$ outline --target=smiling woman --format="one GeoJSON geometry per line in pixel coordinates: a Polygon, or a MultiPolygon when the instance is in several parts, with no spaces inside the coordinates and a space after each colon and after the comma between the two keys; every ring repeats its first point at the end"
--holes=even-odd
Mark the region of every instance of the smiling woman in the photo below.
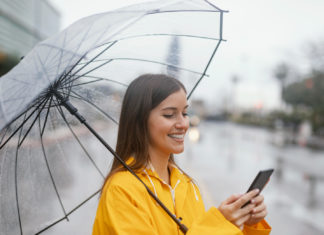
{"type": "MultiPolygon", "coordinates": [[[[187,111],[188,107],[185,88],[177,79],[161,74],[147,74],[139,77],[130,84],[124,97],[120,118],[116,152],[128,165],[145,184],[163,203],[176,218],[180,218],[181,222],[189,228],[186,234],[234,234],[261,235],[269,234],[271,229],[264,219],[267,213],[262,195],[258,195],[258,191],[252,191],[243,195],[233,195],[223,202],[218,209],[214,207],[206,212],[199,190],[190,177],[179,169],[174,160],[174,154],[181,153],[184,149],[184,137],[189,126],[187,111]],[[252,202],[248,206],[241,208],[248,201],[252,202]]],[[[138,180],[115,159],[104,184],[93,228],[93,235],[116,234],[180,234],[180,229],[177,225],[153,199],[147,192],[142,183],[138,180]]]]}

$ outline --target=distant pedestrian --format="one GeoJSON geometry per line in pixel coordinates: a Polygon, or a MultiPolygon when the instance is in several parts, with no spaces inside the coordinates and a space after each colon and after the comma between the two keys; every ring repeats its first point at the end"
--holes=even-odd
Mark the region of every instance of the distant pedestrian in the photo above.
{"type": "MultiPolygon", "coordinates": [[[[197,234],[201,235],[216,234],[222,235],[239,234],[257,235],[269,234],[271,229],[264,219],[267,213],[263,198],[256,190],[242,195],[232,195],[217,208],[213,207],[206,212],[199,189],[189,176],[179,169],[174,160],[174,155],[184,151],[184,138],[189,125],[189,120],[187,112],[188,107],[185,88],[177,79],[164,75],[145,74],[132,81],[127,90],[123,102],[120,119],[116,150],[117,154],[129,165],[144,182],[177,218],[181,217],[182,221],[189,229],[187,234],[197,234]],[[253,202],[245,207],[241,208],[248,201],[253,202]]],[[[104,184],[93,228],[93,235],[136,234],[163,235],[182,234],[177,225],[153,199],[147,192],[143,185],[115,159],[104,184]]]]}

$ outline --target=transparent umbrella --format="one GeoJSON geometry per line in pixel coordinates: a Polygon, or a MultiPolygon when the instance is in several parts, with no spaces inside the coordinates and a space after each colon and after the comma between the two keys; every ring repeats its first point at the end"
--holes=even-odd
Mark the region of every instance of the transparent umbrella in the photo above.
{"type": "Polygon", "coordinates": [[[115,145],[121,101],[129,83],[138,76],[144,73],[169,73],[182,81],[188,90],[188,99],[204,76],[222,40],[222,21],[224,11],[205,0],[166,0],[136,5],[105,13],[90,16],[80,20],[58,34],[40,43],[14,68],[7,74],[0,78],[0,234],[55,234],[90,233],[96,207],[97,197],[113,156],[100,142],[98,138],[111,146],[115,145]],[[71,104],[79,110],[76,116],[71,114],[75,111],[71,104]],[[89,128],[97,133],[97,137],[89,132],[89,128]]]}

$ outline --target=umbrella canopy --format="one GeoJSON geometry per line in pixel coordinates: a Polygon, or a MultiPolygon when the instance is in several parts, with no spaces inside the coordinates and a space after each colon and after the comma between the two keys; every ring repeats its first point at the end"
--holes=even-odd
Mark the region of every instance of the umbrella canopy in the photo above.
{"type": "Polygon", "coordinates": [[[0,78],[0,234],[34,234],[40,232],[47,234],[71,234],[82,224],[85,234],[90,234],[97,201],[92,199],[99,191],[109,167],[112,157],[85,128],[61,105],[62,101],[55,94],[69,100],[110,145],[115,145],[121,101],[129,83],[138,76],[144,73],[169,73],[183,82],[187,89],[189,97],[204,75],[222,40],[222,23],[223,11],[207,1],[201,0],[167,0],[136,5],[110,12],[90,16],[78,21],[60,33],[40,43],[14,68],[7,74],[0,78]],[[71,226],[66,226],[68,220],[71,226]]]}

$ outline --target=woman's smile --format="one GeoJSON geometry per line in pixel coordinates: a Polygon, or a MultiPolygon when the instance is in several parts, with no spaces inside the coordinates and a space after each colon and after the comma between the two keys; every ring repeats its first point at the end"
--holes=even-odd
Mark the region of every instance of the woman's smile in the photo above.
{"type": "Polygon", "coordinates": [[[183,142],[184,140],[185,133],[181,134],[169,134],[168,136],[172,138],[176,141],[179,142],[183,142]]]}

